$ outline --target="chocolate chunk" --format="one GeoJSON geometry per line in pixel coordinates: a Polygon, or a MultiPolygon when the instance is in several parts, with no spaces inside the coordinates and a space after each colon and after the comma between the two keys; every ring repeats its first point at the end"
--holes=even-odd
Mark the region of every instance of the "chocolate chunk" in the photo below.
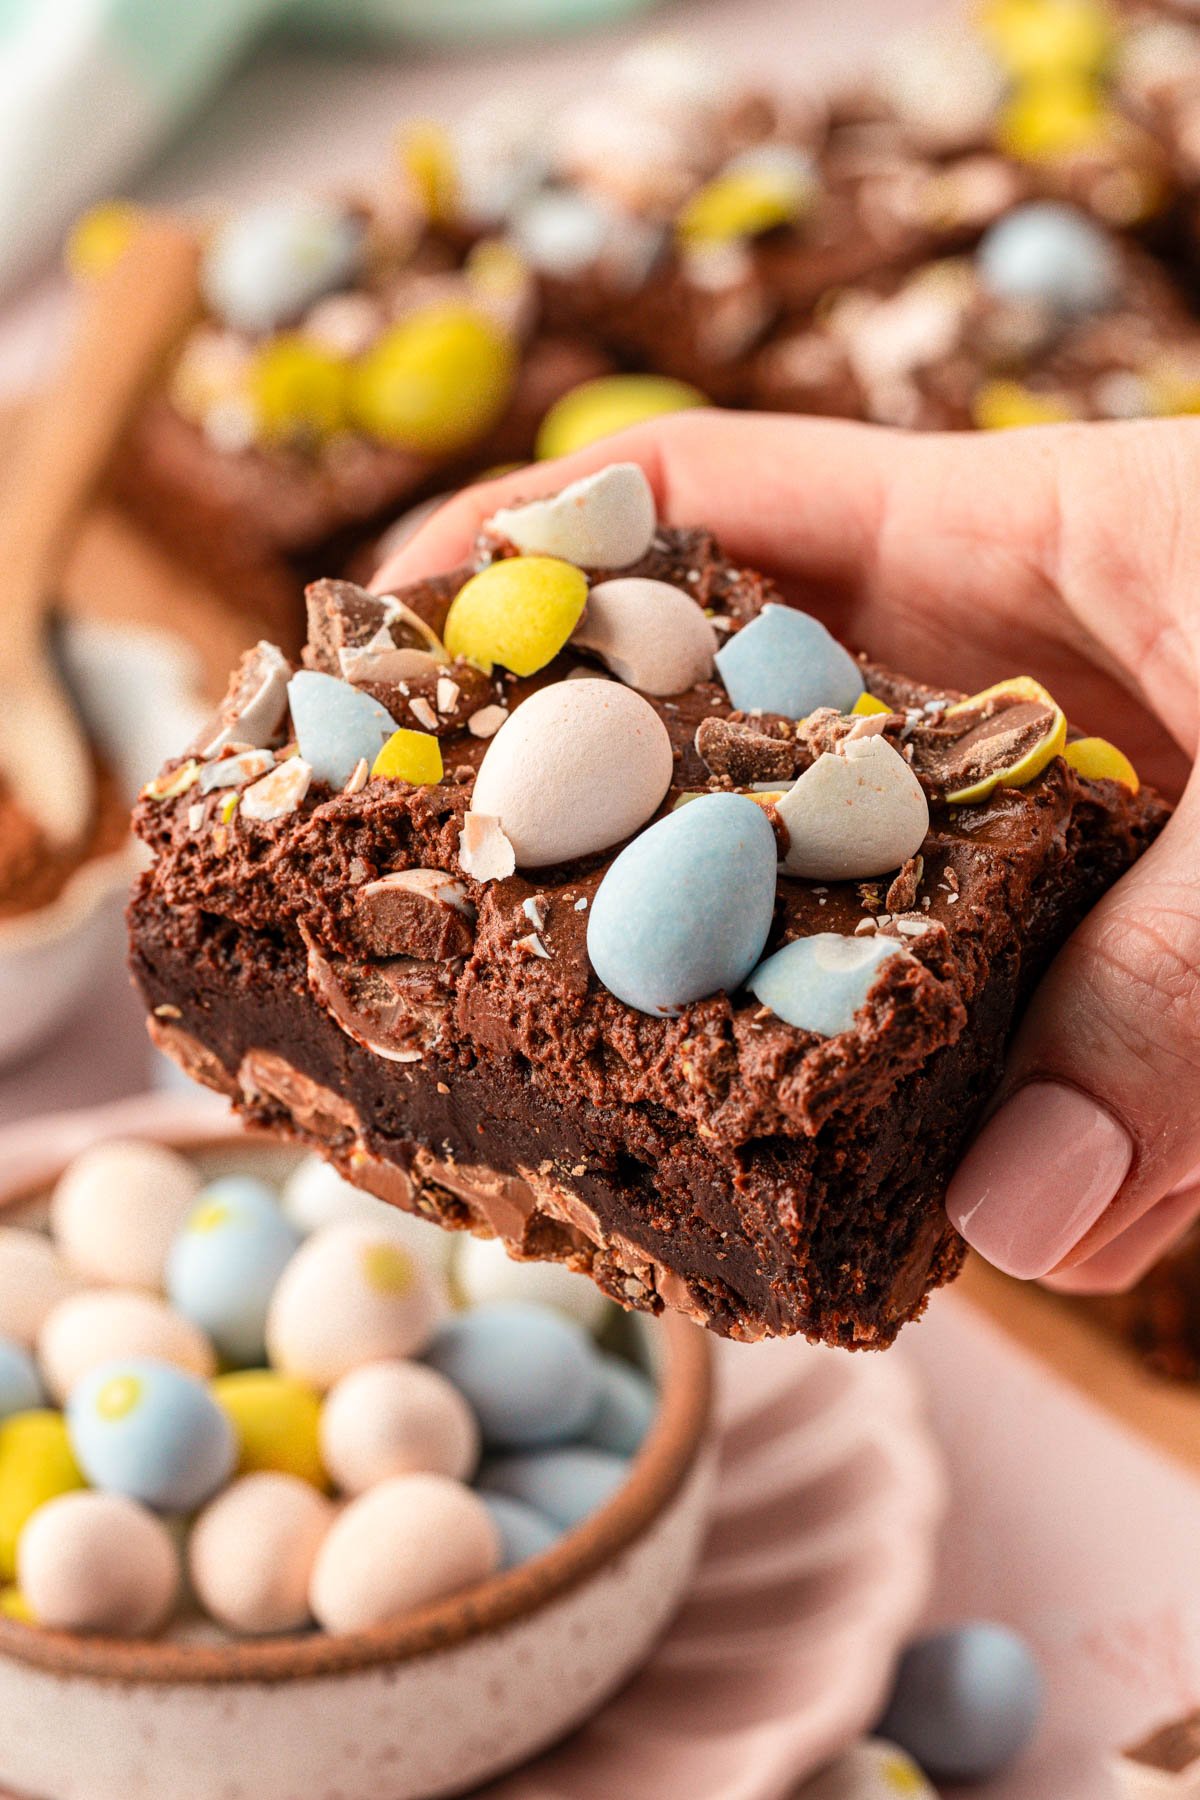
{"type": "Polygon", "coordinates": [[[354,932],[361,948],[373,956],[414,958],[426,961],[441,961],[470,954],[474,933],[474,911],[461,884],[441,870],[417,869],[392,872],[366,884],[355,896],[354,932]]]}
{"type": "Polygon", "coordinates": [[[1123,1751],[1124,1761],[1166,1774],[1181,1774],[1191,1771],[1200,1771],[1200,1709],[1159,1728],[1135,1746],[1123,1751]]]}
{"type": "Polygon", "coordinates": [[[727,719],[711,717],[702,720],[696,731],[695,744],[697,752],[713,775],[726,777],[740,787],[771,781],[790,782],[799,773],[804,757],[794,742],[727,719]]]}
{"type": "Polygon", "coordinates": [[[915,905],[924,871],[924,858],[917,854],[904,864],[888,889],[886,897],[886,910],[891,913],[908,911],[915,905]]]}

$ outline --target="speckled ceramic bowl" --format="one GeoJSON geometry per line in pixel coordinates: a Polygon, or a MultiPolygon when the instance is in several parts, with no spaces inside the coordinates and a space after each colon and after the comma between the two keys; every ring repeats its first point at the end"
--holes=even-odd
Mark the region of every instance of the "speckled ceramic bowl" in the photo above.
{"type": "MultiPolygon", "coordinates": [[[[673,1317],[645,1331],[646,1358],[660,1385],[660,1412],[623,1488],[612,1501],[540,1558],[392,1627],[339,1638],[320,1634],[235,1643],[202,1624],[151,1644],[85,1638],[0,1620],[0,1789],[39,1800],[405,1800],[462,1792],[527,1758],[589,1716],[641,1663],[682,1599],[700,1542],[713,1471],[708,1435],[711,1394],[710,1344],[690,1323],[673,1317]]],[[[118,1132],[151,1136],[182,1149],[213,1174],[251,1166],[276,1179],[297,1159],[267,1142],[235,1134],[221,1117],[207,1127],[173,1109],[149,1107],[61,1120],[36,1171],[0,1178],[0,1218],[31,1223],[59,1169],[90,1140],[118,1132]]]]}

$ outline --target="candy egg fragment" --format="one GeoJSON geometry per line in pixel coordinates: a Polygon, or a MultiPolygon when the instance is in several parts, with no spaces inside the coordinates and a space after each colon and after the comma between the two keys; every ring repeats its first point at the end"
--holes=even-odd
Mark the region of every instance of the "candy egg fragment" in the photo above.
{"type": "Polygon", "coordinates": [[[75,1270],[95,1281],[122,1286],[161,1289],[166,1258],[173,1238],[195,1201],[202,1183],[196,1171],[185,1159],[164,1146],[146,1142],[111,1140],[86,1150],[72,1162],[58,1182],[51,1200],[51,1229],[64,1256],[75,1270]]]}
{"type": "Polygon", "coordinates": [[[385,1624],[482,1581],[497,1568],[500,1558],[500,1536],[486,1507],[471,1490],[439,1474],[395,1476],[352,1501],[339,1515],[318,1550],[309,1590],[310,1609],[320,1625],[330,1632],[358,1631],[385,1624]]]}
{"type": "Polygon", "coordinates": [[[96,1367],[115,1359],[146,1358],[173,1365],[205,1380],[214,1373],[216,1362],[212,1345],[201,1328],[156,1297],[139,1290],[99,1289],[77,1294],[62,1302],[46,1319],[38,1338],[38,1359],[51,1393],[60,1404],[65,1402],[79,1382],[96,1367]]]}
{"type": "Polygon", "coordinates": [[[427,1352],[426,1361],[459,1390],[477,1419],[487,1446],[495,1448],[520,1448],[561,1442],[581,1432],[599,1402],[601,1377],[591,1337],[573,1322],[540,1307],[510,1302],[485,1305],[445,1321],[427,1352]]]}
{"type": "Polygon", "coordinates": [[[1030,677],[1020,676],[997,684],[946,709],[945,721],[979,715],[953,747],[958,760],[955,777],[946,779],[946,800],[952,804],[971,804],[985,799],[999,786],[1026,786],[1065,749],[1068,728],[1065,716],[1046,689],[1030,677]]]}
{"type": "MultiPolygon", "coordinates": [[[[596,377],[569,390],[544,414],[536,440],[536,456],[543,460],[565,457],[600,439],[651,418],[707,405],[706,396],[690,384],[667,377],[636,372],[596,377]]],[[[591,562],[588,567],[622,566],[591,562]]]]}
{"type": "Polygon", "coordinates": [[[670,785],[674,766],[669,734],[650,704],[631,689],[605,680],[580,679],[557,683],[537,691],[517,707],[492,740],[480,767],[472,798],[472,811],[498,820],[515,853],[518,867],[544,867],[602,850],[635,832],[657,809],[670,785]]]}
{"type": "Polygon", "coordinates": [[[227,1481],[236,1463],[237,1445],[232,1425],[202,1382],[178,1369],[142,1358],[103,1363],[76,1386],[69,1400],[66,1417],[72,1450],[89,1481],[98,1488],[127,1496],[160,1511],[189,1511],[199,1506],[227,1481]]]}
{"type": "Polygon", "coordinates": [[[37,1367],[27,1348],[10,1338],[0,1336],[0,1421],[13,1414],[41,1408],[45,1397],[37,1367]]]}
{"type": "Polygon", "coordinates": [[[909,764],[880,736],[845,740],[835,753],[823,753],[775,804],[791,840],[782,866],[786,873],[816,880],[868,879],[898,868],[919,849],[930,827],[926,797],[909,764]]]}
{"type": "Polygon", "coordinates": [[[58,1496],[85,1487],[85,1479],[71,1447],[66,1424],[59,1413],[40,1409],[13,1415],[0,1423],[0,1581],[11,1582],[15,1576],[17,1544],[24,1527],[37,1509],[58,1496]]]}
{"type": "Polygon", "coordinates": [[[504,1494],[477,1489],[477,1494],[486,1507],[498,1532],[501,1546],[499,1568],[505,1570],[515,1567],[548,1550],[562,1534],[561,1529],[545,1516],[527,1504],[504,1494]]]}
{"type": "Polygon", "coordinates": [[[245,1369],[219,1376],[211,1385],[212,1395],[231,1422],[237,1438],[237,1469],[239,1474],[273,1471],[297,1477],[322,1490],[330,1485],[320,1448],[321,1397],[309,1385],[269,1369],[245,1369]]]}
{"type": "Polygon", "coordinates": [[[538,555],[524,555],[494,562],[470,578],[452,600],[445,624],[445,643],[450,655],[464,657],[490,675],[496,663],[518,675],[529,676],[549,663],[567,641],[582,612],[587,596],[587,583],[582,571],[560,558],[538,555]]]}
{"type": "Polygon", "coordinates": [[[679,589],[663,581],[628,576],[599,583],[589,593],[584,614],[570,641],[595,653],[624,683],[654,696],[676,694],[711,678],[717,641],[715,631],[699,606],[679,589]]]}
{"type": "Polygon", "coordinates": [[[329,1226],[310,1237],[290,1262],[275,1291],[268,1314],[266,1340],[272,1366],[324,1391],[360,1363],[418,1355],[426,1347],[445,1305],[437,1280],[425,1265],[389,1235],[353,1224],[329,1226]]]}
{"type": "Polygon", "coordinates": [[[301,758],[310,766],[313,778],[339,789],[346,784],[360,759],[372,765],[387,740],[397,731],[397,724],[385,708],[363,691],[335,677],[309,670],[300,670],[288,683],[289,705],[301,758]]]}
{"type": "Polygon", "coordinates": [[[1135,794],[1139,791],[1140,783],[1136,770],[1128,758],[1114,745],[1101,737],[1085,737],[1066,744],[1061,753],[1067,764],[1086,779],[1116,781],[1127,787],[1135,794]]]}
{"type": "Polygon", "coordinates": [[[657,1402],[654,1388],[647,1378],[621,1358],[606,1353],[599,1359],[601,1383],[598,1402],[586,1428],[586,1442],[596,1448],[627,1458],[636,1454],[653,1423],[657,1402]]]}
{"type": "Polygon", "coordinates": [[[763,810],[743,795],[707,794],[658,821],[623,850],[603,878],[588,914],[587,947],[592,966],[605,986],[625,1003],[650,1014],[672,1015],[689,1002],[739,987],[761,956],[771,925],[775,901],[777,852],[774,832],[763,810]]]}
{"type": "Polygon", "coordinates": [[[909,1646],[900,1660],[893,1692],[879,1730],[907,1750],[936,1781],[985,1781],[1000,1773],[1024,1751],[1035,1733],[1043,1705],[1043,1680],[1027,1643],[1006,1627],[990,1622],[975,1622],[935,1633],[909,1646]]]}
{"type": "Polygon", "coordinates": [[[266,1314],[276,1283],[299,1244],[299,1236],[280,1211],[274,1193],[262,1182],[246,1176],[232,1176],[213,1182],[203,1191],[169,1252],[166,1271],[167,1291],[176,1310],[206,1333],[226,1363],[245,1367],[264,1361],[266,1314]]]}
{"type": "Polygon", "coordinates": [[[813,616],[786,606],[770,604],[725,643],[715,656],[716,668],[734,706],[740,710],[772,712],[797,719],[825,706],[849,713],[864,690],[862,675],[853,658],[813,616]]]}
{"type": "Polygon", "coordinates": [[[608,1304],[603,1293],[588,1276],[574,1272],[563,1264],[546,1261],[523,1261],[510,1257],[502,1241],[463,1235],[454,1258],[453,1273],[456,1288],[469,1305],[477,1306],[496,1301],[517,1301],[553,1309],[572,1319],[589,1331],[600,1323],[608,1304]]]}
{"type": "Polygon", "coordinates": [[[473,1413],[457,1389],[434,1369],[416,1363],[394,1360],[367,1364],[347,1374],[330,1390],[321,1414],[320,1439],[324,1462],[341,1492],[356,1495],[393,1476],[427,1471],[466,1481],[479,1459],[480,1435],[473,1413]]]}
{"type": "Polygon", "coordinates": [[[316,197],[265,203],[240,213],[219,227],[206,252],[201,277],[204,297],[211,310],[227,324],[251,334],[264,334],[298,317],[309,304],[350,278],[358,263],[363,236],[362,221],[316,197]]]}
{"type": "Polygon", "coordinates": [[[79,1289],[81,1279],[66,1263],[53,1244],[39,1233],[17,1227],[0,1227],[0,1330],[7,1339],[25,1348],[32,1348],[45,1318],[54,1307],[79,1289]]]}
{"type": "Polygon", "coordinates": [[[486,524],[494,534],[511,542],[521,553],[557,557],[584,569],[624,568],[641,559],[651,547],[657,524],[654,493],[643,470],[635,463],[614,463],[571,484],[550,498],[499,509],[486,524]]]}
{"type": "Polygon", "coordinates": [[[244,1476],[210,1502],[197,1519],[188,1542],[188,1569],[193,1588],[207,1613],[231,1630],[247,1636],[300,1630],[310,1622],[308,1591],[317,1554],[336,1516],[335,1506],[306,1482],[284,1473],[261,1473],[244,1476]]]}
{"type": "Polygon", "coordinates": [[[750,992],[781,1019],[796,1027],[827,1038],[851,1028],[884,964],[895,957],[909,955],[895,940],[877,935],[857,937],[820,933],[791,942],[761,963],[746,982],[750,992]]]}
{"type": "Polygon", "coordinates": [[[181,1571],[175,1545],[165,1525],[145,1508],[119,1495],[84,1492],[64,1494],[38,1509],[21,1533],[16,1567],[20,1589],[38,1625],[54,1629],[132,1638],[150,1636],[164,1625],[177,1602],[181,1571]]]}
{"type": "Polygon", "coordinates": [[[1108,235],[1077,209],[1057,202],[1039,201],[1015,208],[989,229],[978,248],[977,265],[984,288],[999,301],[1038,303],[1066,316],[1078,316],[1103,310],[1115,301],[1120,285],[1120,263],[1108,235]]]}
{"type": "Polygon", "coordinates": [[[625,1458],[588,1445],[566,1446],[498,1457],[485,1463],[481,1479],[486,1489],[523,1502],[564,1530],[572,1529],[609,1501],[623,1485],[630,1469],[625,1458]]]}

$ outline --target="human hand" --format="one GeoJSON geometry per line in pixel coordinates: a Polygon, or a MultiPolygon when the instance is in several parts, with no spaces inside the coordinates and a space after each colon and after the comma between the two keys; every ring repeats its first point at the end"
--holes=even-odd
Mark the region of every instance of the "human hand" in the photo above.
{"type": "Polygon", "coordinates": [[[1200,627],[1200,420],[1075,426],[981,435],[909,435],[837,421],[689,412],[641,426],[560,462],[543,464],[461,492],[382,568],[374,585],[389,588],[461,562],[480,523],[499,506],[554,490],[612,460],[635,460],[645,468],[666,522],[710,526],[729,555],[774,576],[790,599],[823,617],[843,640],[920,679],[972,691],[1019,672],[1043,680],[1076,725],[1114,740],[1179,808],[1159,842],[1086,918],[1043,978],[1017,1035],[996,1104],[953,1178],[946,1201],[953,1224],[997,1267],[1077,1292],[1113,1290],[1132,1283],[1200,1211],[1200,627]]]}

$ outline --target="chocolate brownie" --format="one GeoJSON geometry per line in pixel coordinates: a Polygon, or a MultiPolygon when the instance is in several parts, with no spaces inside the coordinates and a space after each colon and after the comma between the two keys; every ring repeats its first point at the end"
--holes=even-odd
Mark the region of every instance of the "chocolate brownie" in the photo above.
{"type": "Polygon", "coordinates": [[[627,1307],[681,1310],[719,1332],[744,1340],[799,1332],[845,1346],[886,1346],[964,1254],[941,1206],[948,1175],[999,1074],[1013,1024],[1038,975],[1076,921],[1156,836],[1167,810],[1110,751],[1076,753],[1052,698],[1026,677],[965,701],[852,656],[756,573],[731,564],[707,531],[658,528],[641,471],[617,464],[559,498],[496,515],[467,566],[385,597],[333,580],[312,586],[303,671],[263,645],[238,673],[220,717],[145,792],[135,822],[153,857],[131,904],[133,964],[158,1044],[257,1123],[312,1143],[356,1183],[445,1225],[500,1236],[517,1256],[567,1260],[627,1307]]]}

